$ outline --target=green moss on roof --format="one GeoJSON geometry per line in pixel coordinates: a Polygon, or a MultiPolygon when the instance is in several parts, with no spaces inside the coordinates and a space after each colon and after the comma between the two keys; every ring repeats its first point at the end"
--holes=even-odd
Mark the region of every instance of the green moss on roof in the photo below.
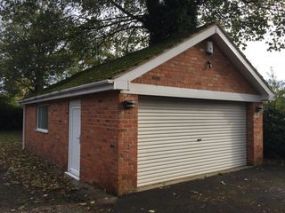
{"type": "MultiPolygon", "coordinates": [[[[114,79],[115,77],[136,67],[151,59],[178,44],[189,37],[189,33],[188,35],[184,35],[186,34],[173,37],[168,39],[160,43],[155,45],[129,54],[125,56],[99,65],[78,73],[68,78],[45,89],[39,94],[33,94],[28,97],[34,96],[62,90],[71,88],[90,83],[110,79],[114,79]]],[[[216,23],[212,23],[203,26],[199,28],[193,33],[191,35],[195,34],[212,25],[220,26],[216,23]]],[[[261,75],[254,69],[254,70],[265,83],[267,84],[261,75]]],[[[225,31],[223,31],[228,37],[230,41],[231,40],[225,31]]],[[[246,58],[240,50],[239,52],[246,58]]]]}
{"type": "Polygon", "coordinates": [[[103,80],[112,79],[116,76],[125,72],[129,71],[130,69],[142,64],[148,60],[162,53],[166,50],[171,48],[179,43],[187,37],[190,36],[181,35],[174,38],[169,39],[156,45],[149,47],[143,49],[129,54],[123,57],[99,65],[80,72],[68,78],[45,89],[39,94],[33,94],[32,96],[43,94],[70,88],[86,84],[103,80]]]}

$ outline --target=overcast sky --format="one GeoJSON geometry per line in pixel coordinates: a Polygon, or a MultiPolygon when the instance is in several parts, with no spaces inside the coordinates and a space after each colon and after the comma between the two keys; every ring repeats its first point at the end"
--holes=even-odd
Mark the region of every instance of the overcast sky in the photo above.
{"type": "Polygon", "coordinates": [[[285,50],[284,50],[280,52],[272,51],[274,52],[268,52],[267,49],[267,45],[263,42],[250,42],[252,43],[248,43],[248,47],[247,48],[244,52],[246,56],[249,60],[255,67],[263,76],[265,79],[269,79],[268,78],[267,72],[269,72],[271,67],[273,68],[274,72],[279,80],[285,80],[285,50]]]}

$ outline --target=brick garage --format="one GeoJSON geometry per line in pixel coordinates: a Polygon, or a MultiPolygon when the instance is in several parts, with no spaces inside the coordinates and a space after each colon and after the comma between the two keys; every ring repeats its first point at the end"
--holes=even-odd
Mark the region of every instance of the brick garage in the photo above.
{"type": "Polygon", "coordinates": [[[55,102],[49,102],[49,123],[52,123],[49,128],[49,134],[45,134],[35,131],[36,127],[37,111],[37,105],[33,104],[25,106],[25,145],[28,150],[41,156],[45,159],[57,165],[62,168],[67,168],[68,142],[68,100],[58,100],[55,102]]]}
{"type": "Polygon", "coordinates": [[[23,144],[25,148],[59,166],[73,178],[95,185],[117,194],[122,194],[187,178],[246,165],[256,165],[263,162],[262,102],[272,98],[272,93],[262,78],[230,41],[218,26],[212,25],[174,45],[162,44],[160,52],[148,48],[115,61],[81,73],[47,89],[43,94],[24,99],[24,139],[23,144]],[[206,53],[211,43],[214,48],[213,54],[206,53]],[[197,157],[188,162],[190,154],[197,157]],[[200,159],[197,153],[206,156],[200,159]],[[203,146],[214,147],[206,150],[203,146]],[[202,127],[206,123],[208,130],[202,127]],[[184,156],[180,160],[176,156],[184,156]],[[191,124],[197,131],[190,128],[191,124]],[[196,118],[196,123],[190,123],[196,118]],[[211,166],[212,161],[217,163],[211,166]],[[198,140],[193,142],[193,137],[198,140]],[[167,167],[163,161],[167,162],[167,167]]]}

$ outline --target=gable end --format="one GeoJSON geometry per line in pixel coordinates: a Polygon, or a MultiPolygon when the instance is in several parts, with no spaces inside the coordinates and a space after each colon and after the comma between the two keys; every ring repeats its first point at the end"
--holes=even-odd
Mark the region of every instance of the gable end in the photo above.
{"type": "Polygon", "coordinates": [[[140,77],[132,81],[132,83],[150,84],[152,85],[174,87],[206,90],[230,92],[259,95],[259,93],[239,71],[237,68],[222,51],[214,41],[214,54],[210,55],[206,54],[205,49],[207,40],[205,40],[196,45],[154,69],[146,73],[140,77]]]}

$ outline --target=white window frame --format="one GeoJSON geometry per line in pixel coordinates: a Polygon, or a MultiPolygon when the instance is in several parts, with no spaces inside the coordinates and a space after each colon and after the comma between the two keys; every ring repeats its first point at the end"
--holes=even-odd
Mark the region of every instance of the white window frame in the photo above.
{"type": "Polygon", "coordinates": [[[36,119],[36,131],[43,133],[48,133],[48,119],[49,121],[48,116],[48,105],[39,105],[37,106],[36,119]],[[41,107],[47,107],[47,129],[44,129],[39,127],[39,111],[41,107]]]}

